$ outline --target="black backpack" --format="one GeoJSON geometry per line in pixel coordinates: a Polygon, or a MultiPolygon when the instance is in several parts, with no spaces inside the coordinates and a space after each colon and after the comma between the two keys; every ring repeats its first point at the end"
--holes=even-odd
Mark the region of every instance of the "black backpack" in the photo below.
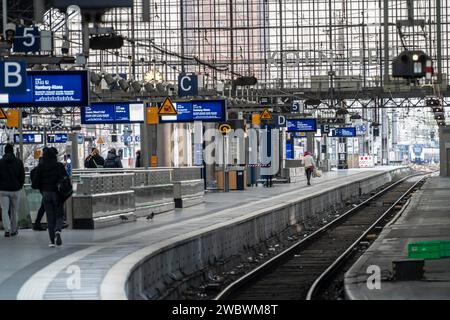
{"type": "Polygon", "coordinates": [[[37,166],[30,171],[30,175],[31,185],[32,189],[40,189],[40,182],[38,168],[37,166]]]}
{"type": "Polygon", "coordinates": [[[69,177],[67,176],[62,177],[57,183],[57,192],[63,202],[65,202],[73,193],[73,189],[71,181],[69,177]]]}

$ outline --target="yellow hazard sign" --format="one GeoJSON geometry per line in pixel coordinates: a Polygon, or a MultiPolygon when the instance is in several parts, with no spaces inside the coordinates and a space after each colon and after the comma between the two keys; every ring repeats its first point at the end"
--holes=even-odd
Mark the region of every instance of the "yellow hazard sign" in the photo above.
{"type": "Polygon", "coordinates": [[[272,118],[272,117],[268,109],[267,108],[265,109],[264,110],[261,115],[261,119],[264,120],[271,120],[272,118]]]}
{"type": "Polygon", "coordinates": [[[3,109],[0,108],[0,119],[7,119],[7,115],[6,114],[3,110],[3,109]]]}
{"type": "Polygon", "coordinates": [[[104,144],[104,141],[102,137],[99,137],[97,140],[97,144],[104,144]]]}
{"type": "Polygon", "coordinates": [[[159,115],[177,115],[177,112],[170,98],[168,96],[164,101],[158,112],[159,115]]]}

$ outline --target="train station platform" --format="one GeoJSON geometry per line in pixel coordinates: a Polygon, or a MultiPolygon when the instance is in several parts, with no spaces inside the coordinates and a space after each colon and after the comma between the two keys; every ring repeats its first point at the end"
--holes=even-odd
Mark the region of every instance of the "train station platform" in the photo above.
{"type": "Polygon", "coordinates": [[[0,239],[0,299],[148,299],[154,297],[154,290],[164,290],[163,286],[212,263],[262,241],[292,225],[297,225],[327,209],[371,191],[408,172],[408,167],[386,167],[367,169],[355,169],[327,172],[320,178],[314,179],[311,186],[306,186],[304,182],[277,185],[272,188],[257,187],[246,190],[226,193],[206,193],[205,202],[188,208],[177,209],[173,212],[157,215],[151,220],[145,218],[115,226],[92,230],[63,230],[63,246],[58,248],[48,248],[48,233],[21,229],[18,237],[0,239]]]}
{"type": "Polygon", "coordinates": [[[428,179],[421,189],[413,195],[408,205],[401,215],[384,229],[378,238],[348,271],[345,276],[345,291],[347,299],[358,300],[405,300],[450,299],[449,285],[450,281],[450,258],[443,258],[434,260],[425,260],[424,273],[424,279],[416,281],[392,281],[393,272],[392,261],[408,260],[408,243],[421,241],[450,240],[450,178],[434,176],[428,179]],[[379,289],[367,285],[368,277],[373,273],[367,274],[368,266],[378,266],[381,270],[381,284],[379,289]]]}

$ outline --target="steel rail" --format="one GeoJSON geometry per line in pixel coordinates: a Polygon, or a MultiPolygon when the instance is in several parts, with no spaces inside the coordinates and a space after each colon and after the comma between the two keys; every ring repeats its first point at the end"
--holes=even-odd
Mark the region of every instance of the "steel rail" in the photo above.
{"type": "Polygon", "coordinates": [[[330,222],[312,233],[306,237],[264,263],[248,273],[233,282],[218,294],[213,300],[224,300],[243,286],[264,273],[266,271],[275,266],[282,260],[288,257],[293,251],[314,241],[321,235],[326,232],[332,227],[359,211],[371,202],[396,186],[407,180],[420,175],[425,175],[422,173],[416,173],[401,179],[393,183],[351,209],[347,211],[339,217],[330,222]]]}

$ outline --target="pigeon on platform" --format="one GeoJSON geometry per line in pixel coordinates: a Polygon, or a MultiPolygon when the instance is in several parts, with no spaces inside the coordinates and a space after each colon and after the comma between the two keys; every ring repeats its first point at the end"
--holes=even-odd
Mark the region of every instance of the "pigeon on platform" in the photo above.
{"type": "Polygon", "coordinates": [[[127,217],[124,215],[120,215],[119,217],[122,221],[126,221],[129,220],[128,217],[127,217]]]}
{"type": "Polygon", "coordinates": [[[154,216],[154,212],[153,212],[149,215],[148,215],[146,219],[147,219],[147,221],[153,220],[154,216]]]}

